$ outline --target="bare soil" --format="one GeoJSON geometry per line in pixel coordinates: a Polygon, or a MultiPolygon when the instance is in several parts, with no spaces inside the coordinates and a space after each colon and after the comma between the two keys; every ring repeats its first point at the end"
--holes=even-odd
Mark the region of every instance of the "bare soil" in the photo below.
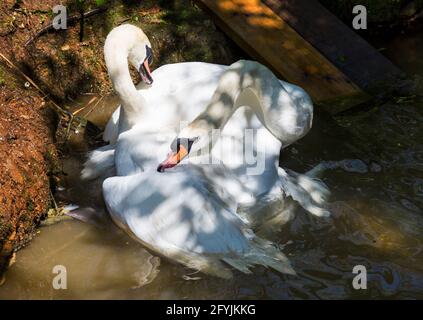
{"type": "Polygon", "coordinates": [[[13,252],[32,238],[35,227],[43,217],[50,204],[49,174],[51,170],[51,161],[55,156],[55,150],[52,139],[51,122],[44,107],[45,103],[42,98],[35,94],[31,90],[11,89],[7,86],[3,85],[0,92],[0,184],[0,246],[1,250],[0,261],[2,268],[7,265],[9,258],[13,252]]]}

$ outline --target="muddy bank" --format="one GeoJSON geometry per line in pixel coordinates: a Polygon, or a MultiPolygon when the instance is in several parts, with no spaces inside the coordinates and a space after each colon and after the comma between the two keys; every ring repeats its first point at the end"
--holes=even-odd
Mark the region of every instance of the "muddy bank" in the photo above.
{"type": "MultiPolygon", "coordinates": [[[[0,173],[0,274],[7,265],[9,258],[14,251],[25,244],[33,236],[35,227],[43,217],[50,204],[50,197],[49,178],[56,151],[53,144],[51,115],[45,107],[45,103],[42,98],[30,89],[24,89],[12,86],[17,84],[3,76],[3,83],[0,87],[0,173]]],[[[1,68],[0,72],[5,73],[1,68]]]]}

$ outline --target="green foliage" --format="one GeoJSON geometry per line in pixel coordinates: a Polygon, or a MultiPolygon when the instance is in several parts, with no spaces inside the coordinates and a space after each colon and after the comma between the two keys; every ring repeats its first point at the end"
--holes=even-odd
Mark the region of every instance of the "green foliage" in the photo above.
{"type": "MultiPolygon", "coordinates": [[[[87,4],[88,4],[86,0],[76,0],[76,4],[78,8],[82,8],[87,4]]],[[[106,1],[107,0],[94,0],[95,4],[100,7],[101,6],[105,5],[106,1]]]]}
{"type": "Polygon", "coordinates": [[[104,5],[106,1],[104,0],[95,0],[97,6],[103,6],[104,5]]]}

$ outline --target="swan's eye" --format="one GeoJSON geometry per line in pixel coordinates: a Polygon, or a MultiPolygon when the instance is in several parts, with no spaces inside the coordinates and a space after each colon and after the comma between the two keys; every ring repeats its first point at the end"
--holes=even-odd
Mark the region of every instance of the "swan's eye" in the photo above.
{"type": "Polygon", "coordinates": [[[194,142],[198,140],[198,137],[193,137],[195,138],[178,138],[173,141],[171,145],[171,150],[174,152],[179,152],[181,146],[183,146],[189,153],[191,149],[191,148],[194,143],[194,142]]]}

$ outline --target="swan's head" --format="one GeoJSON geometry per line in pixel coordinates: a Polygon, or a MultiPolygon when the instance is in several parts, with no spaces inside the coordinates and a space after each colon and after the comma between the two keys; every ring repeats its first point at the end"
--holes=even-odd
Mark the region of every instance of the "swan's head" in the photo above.
{"type": "Polygon", "coordinates": [[[171,150],[166,159],[158,166],[157,171],[163,172],[167,169],[175,167],[180,162],[190,154],[200,153],[203,154],[210,152],[212,139],[212,128],[206,120],[202,119],[202,120],[199,119],[194,121],[189,125],[181,130],[177,137],[172,141],[170,148],[171,150]]]}
{"type": "Polygon", "coordinates": [[[138,27],[128,24],[124,24],[113,29],[108,35],[105,44],[104,49],[106,64],[111,75],[120,71],[121,66],[119,62],[128,59],[132,66],[134,66],[139,73],[143,82],[147,84],[152,84],[153,80],[150,67],[153,61],[153,55],[151,43],[143,31],[138,27]]]}
{"type": "Polygon", "coordinates": [[[153,61],[153,55],[150,43],[146,43],[143,45],[137,45],[132,48],[129,52],[128,58],[130,62],[138,71],[141,77],[142,81],[149,85],[153,84],[153,78],[151,73],[150,66],[153,61]]]}

